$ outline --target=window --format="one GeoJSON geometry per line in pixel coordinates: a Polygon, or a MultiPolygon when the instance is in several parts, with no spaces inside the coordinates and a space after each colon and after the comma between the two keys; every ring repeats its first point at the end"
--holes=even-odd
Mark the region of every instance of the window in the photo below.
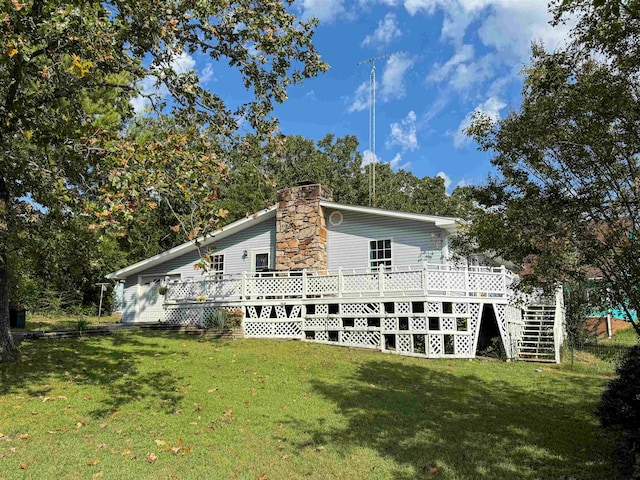
{"type": "Polygon", "coordinates": [[[377,268],[381,266],[392,266],[391,240],[374,240],[370,242],[370,256],[370,268],[377,268]]]}
{"type": "Polygon", "coordinates": [[[212,274],[221,275],[224,273],[224,255],[220,254],[216,255],[211,256],[211,272],[212,274]]]}
{"type": "Polygon", "coordinates": [[[268,272],[270,268],[269,256],[269,252],[254,252],[254,272],[268,272]]]}

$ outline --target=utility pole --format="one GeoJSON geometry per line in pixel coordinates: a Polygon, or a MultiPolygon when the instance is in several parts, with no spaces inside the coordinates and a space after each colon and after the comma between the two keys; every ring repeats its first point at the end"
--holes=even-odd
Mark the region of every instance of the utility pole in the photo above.
{"type": "Polygon", "coordinates": [[[100,320],[101,316],[102,307],[103,299],[103,295],[109,285],[112,285],[109,283],[96,283],[95,286],[99,286],[100,288],[99,314],[98,317],[100,320]]]}
{"type": "Polygon", "coordinates": [[[375,206],[376,200],[376,168],[375,163],[377,163],[376,150],[376,77],[375,73],[376,71],[375,62],[381,60],[385,59],[402,52],[395,52],[364,60],[358,63],[358,65],[371,64],[370,81],[369,116],[369,150],[372,155],[372,160],[369,166],[369,206],[375,206]]]}

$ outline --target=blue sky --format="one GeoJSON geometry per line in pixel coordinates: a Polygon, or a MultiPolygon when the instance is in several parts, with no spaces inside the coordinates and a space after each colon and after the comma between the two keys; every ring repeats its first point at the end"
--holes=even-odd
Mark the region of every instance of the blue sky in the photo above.
{"type": "MultiPolygon", "coordinates": [[[[390,57],[376,63],[377,81],[376,161],[391,163],[394,169],[403,168],[419,176],[444,176],[450,192],[455,186],[483,182],[491,168],[489,154],[478,152],[475,143],[462,134],[474,111],[481,110],[496,119],[519,107],[522,84],[521,70],[528,64],[531,41],[540,41],[549,49],[556,49],[566,41],[569,27],[553,28],[547,24],[550,18],[545,0],[298,0],[291,8],[302,18],[317,17],[320,21],[313,43],[331,67],[327,73],[290,89],[288,101],[276,107],[275,114],[280,120],[282,132],[318,140],[328,133],[357,136],[366,162],[374,158],[369,152],[369,115],[368,106],[370,65],[357,65],[363,60],[391,53],[390,57]]],[[[232,99],[237,94],[238,79],[229,69],[209,63],[207,59],[185,54],[175,61],[177,68],[198,69],[204,85],[232,99]]]]}

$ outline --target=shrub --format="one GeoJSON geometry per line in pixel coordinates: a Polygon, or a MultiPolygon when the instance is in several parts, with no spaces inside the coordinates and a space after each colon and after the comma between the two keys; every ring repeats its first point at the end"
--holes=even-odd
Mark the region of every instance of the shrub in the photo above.
{"type": "Polygon", "coordinates": [[[621,361],[616,369],[617,377],[609,382],[601,398],[597,411],[602,426],[616,430],[622,433],[622,441],[618,449],[618,455],[625,477],[629,478],[640,479],[640,346],[633,346],[621,361]]]}
{"type": "Polygon", "coordinates": [[[229,324],[228,311],[221,309],[216,309],[213,313],[209,315],[205,321],[204,328],[209,329],[224,329],[229,328],[229,324]]]}

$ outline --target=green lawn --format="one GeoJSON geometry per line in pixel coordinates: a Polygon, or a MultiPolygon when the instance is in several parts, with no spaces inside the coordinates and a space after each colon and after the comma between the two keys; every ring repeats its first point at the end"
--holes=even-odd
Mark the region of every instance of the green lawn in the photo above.
{"type": "Polygon", "coordinates": [[[0,366],[0,477],[44,479],[72,478],[315,479],[439,478],[446,479],[617,479],[611,456],[613,443],[593,418],[594,408],[608,375],[564,367],[542,367],[536,364],[471,361],[430,361],[300,342],[256,340],[217,341],[170,334],[162,335],[131,331],[107,337],[65,341],[42,341],[23,344],[24,362],[16,366],[0,366]]]}
{"type": "Polygon", "coordinates": [[[107,324],[120,323],[121,315],[101,316],[99,319],[97,316],[65,315],[48,315],[34,314],[28,313],[24,329],[11,329],[18,332],[27,331],[48,331],[65,329],[76,330],[107,324]]]}

